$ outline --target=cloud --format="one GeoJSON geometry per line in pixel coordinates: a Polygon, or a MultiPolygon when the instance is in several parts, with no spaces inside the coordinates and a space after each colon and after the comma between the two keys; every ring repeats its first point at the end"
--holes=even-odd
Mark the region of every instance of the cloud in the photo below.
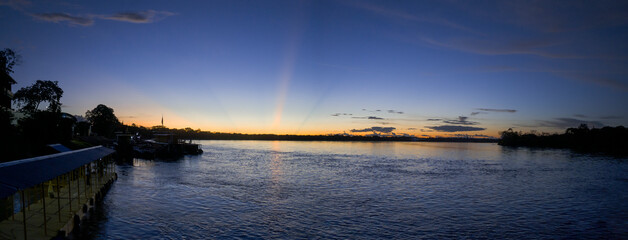
{"type": "MultiPolygon", "coordinates": [[[[388,110],[384,110],[388,113],[393,114],[405,114],[403,113],[405,112],[396,110],[390,109],[388,110]]],[[[372,112],[373,113],[382,112],[385,111],[380,109],[372,110],[371,110],[363,108],[362,111],[372,112]]]]}
{"type": "Polygon", "coordinates": [[[517,110],[511,109],[501,109],[483,108],[478,108],[476,109],[481,111],[473,112],[469,115],[474,116],[480,114],[486,114],[489,112],[496,112],[509,113],[513,113],[517,112],[517,110]]]}
{"type": "Polygon", "coordinates": [[[331,116],[350,116],[354,114],[346,113],[333,113],[335,114],[331,114],[331,116]]]}
{"type": "Polygon", "coordinates": [[[556,41],[544,40],[533,40],[523,41],[519,40],[499,39],[491,38],[486,40],[463,38],[439,39],[438,40],[426,37],[420,37],[419,39],[424,42],[431,45],[466,52],[484,55],[534,55],[547,58],[581,59],[586,57],[572,54],[565,54],[553,52],[549,52],[546,48],[560,44],[556,41]]]}
{"type": "Polygon", "coordinates": [[[482,72],[505,72],[518,71],[522,71],[522,69],[516,67],[510,66],[498,65],[496,66],[488,66],[479,68],[478,70],[482,72]]]}
{"type": "Polygon", "coordinates": [[[78,15],[73,15],[65,13],[42,13],[28,14],[36,19],[54,23],[67,22],[71,25],[89,26],[93,25],[95,21],[94,19],[101,19],[119,21],[133,23],[150,23],[158,21],[168,16],[176,15],[173,13],[164,11],[146,10],[148,11],[118,13],[111,15],[103,15],[89,14],[80,16],[78,15]]]}
{"type": "Polygon", "coordinates": [[[624,92],[628,92],[628,85],[624,82],[617,79],[613,79],[612,77],[602,76],[595,74],[589,74],[575,73],[571,74],[567,73],[561,73],[557,75],[567,78],[577,80],[583,82],[593,83],[599,85],[609,87],[624,92]]]}
{"type": "Polygon", "coordinates": [[[373,126],[375,127],[360,129],[353,129],[349,131],[352,132],[373,132],[386,133],[390,133],[396,129],[395,127],[381,127],[373,126]]]}
{"type": "Polygon", "coordinates": [[[479,131],[486,130],[486,128],[474,127],[463,126],[449,125],[442,125],[440,126],[425,126],[426,128],[434,130],[440,132],[454,132],[473,131],[479,131]]]}
{"type": "Polygon", "coordinates": [[[574,114],[573,116],[577,117],[577,118],[594,119],[621,119],[624,117],[614,115],[600,116],[601,117],[590,116],[582,114],[574,114]]]}
{"type": "Polygon", "coordinates": [[[499,109],[483,108],[478,108],[477,110],[488,112],[500,112],[513,113],[517,112],[517,110],[511,109],[499,109]]]}
{"type": "Polygon", "coordinates": [[[362,119],[377,120],[383,120],[385,119],[380,117],[374,116],[368,116],[364,117],[353,117],[351,118],[358,119],[362,119]]]}
{"type": "Polygon", "coordinates": [[[0,6],[8,6],[16,10],[22,10],[22,8],[26,7],[31,5],[31,2],[27,0],[0,0],[0,6]]]}
{"type": "Polygon", "coordinates": [[[95,21],[90,17],[86,17],[76,16],[65,13],[40,13],[36,14],[32,14],[30,15],[36,19],[45,21],[50,22],[58,23],[61,22],[67,22],[71,25],[75,25],[88,26],[92,25],[95,21]]]}
{"type": "Polygon", "coordinates": [[[494,16],[501,18],[493,20],[509,21],[519,25],[532,28],[551,33],[557,33],[569,31],[575,31],[599,27],[617,26],[628,23],[628,18],[625,14],[626,6],[625,2],[621,1],[572,1],[573,4],[567,4],[557,1],[503,1],[496,4],[501,11],[494,16]]]}
{"type": "Polygon", "coordinates": [[[418,15],[412,14],[399,10],[391,9],[361,1],[351,2],[346,0],[345,3],[349,3],[354,7],[366,10],[372,13],[382,16],[397,20],[411,21],[431,24],[438,25],[450,28],[467,32],[472,33],[478,34],[478,32],[469,28],[456,23],[446,19],[437,17],[429,17],[424,14],[418,15]]]}
{"type": "Polygon", "coordinates": [[[581,124],[586,124],[590,127],[603,127],[606,125],[598,121],[590,121],[572,118],[556,118],[552,120],[547,120],[539,121],[540,125],[538,126],[543,127],[549,127],[565,129],[566,128],[577,127],[581,124]]]}
{"type": "Polygon", "coordinates": [[[407,128],[407,130],[417,130],[417,128],[407,128]]]}
{"type": "Polygon", "coordinates": [[[118,13],[108,16],[102,16],[99,18],[110,20],[126,22],[135,23],[151,23],[162,19],[166,17],[174,15],[174,13],[164,11],[146,10],[148,11],[130,12],[126,12],[118,13]]]}
{"type": "Polygon", "coordinates": [[[480,124],[477,122],[467,121],[468,117],[463,116],[459,116],[457,120],[443,120],[443,123],[451,124],[466,125],[475,125],[480,124]]]}
{"type": "Polygon", "coordinates": [[[430,118],[432,119],[428,119],[425,121],[440,121],[443,119],[435,118],[430,118]]]}

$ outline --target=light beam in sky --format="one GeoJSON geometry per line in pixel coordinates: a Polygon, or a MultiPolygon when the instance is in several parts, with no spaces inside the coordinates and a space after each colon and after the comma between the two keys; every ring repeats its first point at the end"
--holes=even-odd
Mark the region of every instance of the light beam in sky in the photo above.
{"type": "Polygon", "coordinates": [[[301,5],[296,13],[295,20],[290,32],[280,73],[278,90],[275,111],[272,129],[276,130],[281,124],[282,116],[287,94],[291,80],[292,80],[294,69],[298,54],[299,46],[301,43],[301,37],[304,26],[303,19],[304,14],[301,14],[305,7],[301,5]]]}

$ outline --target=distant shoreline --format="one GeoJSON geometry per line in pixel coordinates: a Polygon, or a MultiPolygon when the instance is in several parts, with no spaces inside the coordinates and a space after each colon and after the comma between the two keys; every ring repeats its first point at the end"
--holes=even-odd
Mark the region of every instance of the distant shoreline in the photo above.
{"type": "Polygon", "coordinates": [[[180,136],[184,139],[197,140],[236,140],[259,141],[321,141],[344,142],[461,142],[484,143],[497,143],[499,139],[462,138],[426,138],[404,137],[388,137],[366,136],[322,136],[300,135],[255,135],[233,134],[219,134],[222,136],[202,137],[203,138],[180,136]]]}
{"type": "Polygon", "coordinates": [[[570,149],[578,152],[589,153],[598,153],[609,154],[617,156],[628,156],[628,130],[624,126],[596,128],[589,129],[585,123],[577,128],[569,128],[562,134],[547,134],[527,133],[517,132],[510,129],[501,133],[501,138],[498,143],[500,146],[517,147],[545,148],[564,149],[570,149]]]}

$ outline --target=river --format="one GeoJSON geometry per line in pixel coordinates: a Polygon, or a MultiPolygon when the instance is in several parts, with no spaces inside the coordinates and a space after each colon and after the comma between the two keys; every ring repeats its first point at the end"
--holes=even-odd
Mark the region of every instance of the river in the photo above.
{"type": "Polygon", "coordinates": [[[508,148],[489,143],[360,142],[222,141],[202,141],[204,154],[196,156],[188,156],[176,161],[134,159],[133,164],[117,165],[119,177],[90,221],[84,234],[90,239],[336,239],[441,239],[445,238],[538,239],[556,238],[579,239],[628,239],[628,159],[574,153],[568,150],[508,148]]]}

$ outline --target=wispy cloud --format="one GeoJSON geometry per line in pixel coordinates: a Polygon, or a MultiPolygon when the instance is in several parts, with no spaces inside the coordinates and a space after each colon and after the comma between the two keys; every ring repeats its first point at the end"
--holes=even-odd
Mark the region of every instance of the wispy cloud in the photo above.
{"type": "Polygon", "coordinates": [[[110,20],[120,21],[134,23],[151,23],[162,19],[169,16],[176,15],[171,12],[164,11],[146,10],[148,11],[130,12],[126,12],[118,13],[108,16],[100,16],[100,18],[110,20]]]}
{"type": "Polygon", "coordinates": [[[380,6],[362,1],[346,1],[345,3],[357,8],[366,10],[372,13],[392,19],[399,20],[418,22],[437,25],[466,32],[470,33],[479,34],[479,32],[467,27],[444,18],[439,17],[427,16],[425,14],[417,15],[408,13],[401,10],[397,10],[380,6]]]}
{"type": "Polygon", "coordinates": [[[587,57],[579,55],[551,52],[547,49],[548,47],[558,45],[559,42],[548,40],[530,40],[526,41],[502,39],[485,39],[461,38],[441,39],[437,40],[426,37],[420,37],[419,39],[424,42],[431,45],[466,52],[484,55],[534,55],[547,58],[583,59],[587,57]]]}
{"type": "Polygon", "coordinates": [[[70,25],[90,26],[94,24],[95,19],[100,19],[118,21],[133,23],[150,23],[158,21],[164,18],[175,14],[170,12],[164,11],[146,10],[148,11],[130,12],[118,13],[110,15],[100,15],[94,14],[76,15],[65,13],[33,13],[29,15],[36,19],[49,22],[59,23],[66,22],[70,25]]]}
{"type": "Polygon", "coordinates": [[[488,112],[500,112],[509,113],[513,113],[517,112],[517,110],[511,109],[500,109],[484,108],[478,108],[477,110],[488,112]]]}
{"type": "Polygon", "coordinates": [[[417,128],[407,128],[407,130],[417,130],[417,128]]]}
{"type": "Polygon", "coordinates": [[[556,119],[538,121],[540,127],[550,127],[563,129],[573,127],[577,127],[581,124],[586,124],[590,127],[603,127],[606,125],[601,122],[597,121],[591,121],[573,118],[554,118],[556,119]]]}
{"type": "Polygon", "coordinates": [[[500,17],[504,20],[513,22],[519,25],[533,28],[541,31],[553,33],[583,30],[598,27],[622,25],[628,23],[628,18],[625,13],[626,5],[624,1],[572,1],[570,5],[559,1],[504,1],[502,2],[497,2],[501,11],[500,17]]]}
{"type": "Polygon", "coordinates": [[[608,116],[603,116],[599,118],[601,119],[623,119],[623,117],[619,116],[610,115],[608,116]]]}
{"type": "Polygon", "coordinates": [[[425,128],[431,129],[440,132],[455,132],[474,131],[479,131],[486,130],[486,128],[474,127],[463,126],[449,125],[442,125],[440,126],[425,126],[425,128]]]}
{"type": "Polygon", "coordinates": [[[472,111],[470,115],[473,116],[480,114],[488,114],[489,112],[508,113],[513,113],[517,112],[517,110],[511,109],[501,109],[483,108],[479,108],[475,109],[480,111],[473,112],[472,111]]]}
{"type": "Polygon", "coordinates": [[[27,0],[0,0],[0,6],[7,6],[12,8],[16,10],[22,10],[23,8],[31,5],[31,2],[27,0]]]}
{"type": "Polygon", "coordinates": [[[628,84],[624,81],[622,81],[608,77],[600,75],[586,74],[576,74],[562,73],[557,74],[567,78],[578,80],[583,82],[587,82],[592,83],[599,85],[613,88],[624,92],[628,92],[628,84]]]}
{"type": "Polygon", "coordinates": [[[404,114],[404,112],[402,111],[391,110],[387,110],[388,113],[397,114],[404,114]]]}
{"type": "Polygon", "coordinates": [[[443,120],[443,123],[451,124],[464,125],[475,125],[479,124],[478,122],[468,121],[468,117],[464,116],[459,116],[458,119],[452,120],[443,120]]]}
{"type": "Polygon", "coordinates": [[[93,17],[86,17],[68,14],[66,13],[39,13],[35,14],[31,14],[32,17],[39,20],[56,23],[65,22],[69,23],[70,25],[91,26],[94,22],[93,17]]]}
{"type": "Polygon", "coordinates": [[[431,119],[426,119],[426,121],[440,121],[443,119],[437,118],[429,118],[431,119]]]}
{"type": "Polygon", "coordinates": [[[596,116],[592,116],[581,114],[574,114],[573,116],[578,118],[593,119],[607,119],[605,120],[614,119],[621,119],[624,117],[613,115],[609,115],[597,117],[596,116]]]}
{"type": "Polygon", "coordinates": [[[352,132],[366,132],[383,133],[390,133],[392,132],[397,128],[393,127],[381,127],[373,126],[375,127],[360,129],[353,129],[349,131],[352,132]]]}
{"type": "Polygon", "coordinates": [[[333,113],[335,114],[331,114],[331,116],[350,116],[354,114],[346,113],[333,113]]]}
{"type": "Polygon", "coordinates": [[[362,119],[377,120],[383,120],[385,119],[380,117],[374,116],[368,116],[364,117],[353,117],[351,118],[358,119],[362,119]]]}

